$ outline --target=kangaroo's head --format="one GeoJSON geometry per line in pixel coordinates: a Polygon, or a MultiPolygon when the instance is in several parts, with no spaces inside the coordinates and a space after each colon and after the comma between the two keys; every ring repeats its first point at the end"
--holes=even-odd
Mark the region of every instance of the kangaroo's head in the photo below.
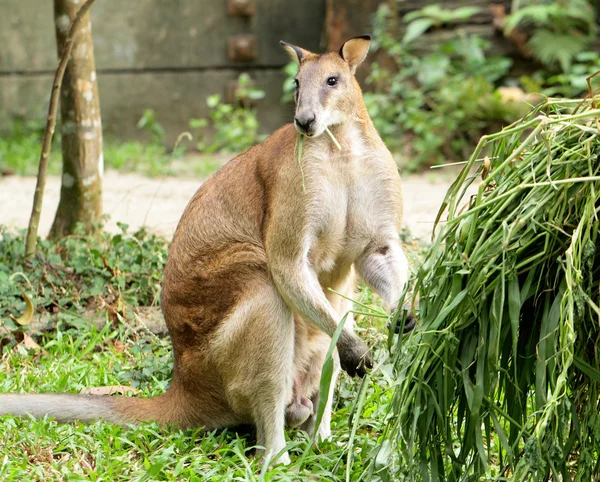
{"type": "Polygon", "coordinates": [[[298,72],[295,78],[296,84],[295,98],[296,104],[294,123],[297,130],[302,134],[312,137],[318,136],[324,132],[327,127],[344,122],[352,113],[361,94],[360,90],[354,76],[357,67],[362,63],[366,56],[370,45],[370,36],[366,35],[353,38],[344,43],[338,52],[332,52],[319,55],[296,46],[281,42],[283,47],[294,61],[299,65],[298,72]]]}

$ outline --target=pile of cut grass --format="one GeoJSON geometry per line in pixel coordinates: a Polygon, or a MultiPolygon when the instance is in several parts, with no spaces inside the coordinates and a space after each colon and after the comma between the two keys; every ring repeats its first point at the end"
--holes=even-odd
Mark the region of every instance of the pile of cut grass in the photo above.
{"type": "Polygon", "coordinates": [[[385,480],[600,480],[600,345],[600,251],[598,246],[600,198],[600,111],[592,101],[548,100],[520,121],[497,133],[483,138],[448,193],[437,220],[448,209],[448,221],[439,225],[440,231],[416,276],[413,304],[418,306],[420,327],[397,348],[397,384],[386,430],[381,439],[380,450],[372,458],[369,475],[385,480]],[[483,177],[476,196],[469,198],[465,194],[468,187],[483,177]],[[480,162],[484,147],[491,155],[480,162]]]}

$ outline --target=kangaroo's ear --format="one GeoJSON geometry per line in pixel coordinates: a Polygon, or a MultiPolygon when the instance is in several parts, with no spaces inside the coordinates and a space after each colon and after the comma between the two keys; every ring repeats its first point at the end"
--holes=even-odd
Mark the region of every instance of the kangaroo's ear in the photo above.
{"type": "Polygon", "coordinates": [[[371,37],[368,35],[364,35],[360,36],[354,37],[344,43],[340,49],[339,54],[349,65],[351,73],[354,74],[358,66],[363,62],[367,55],[369,49],[371,37]]]}
{"type": "Polygon", "coordinates": [[[299,64],[307,57],[311,54],[311,52],[294,45],[287,43],[281,40],[280,43],[286,52],[290,57],[293,61],[299,64]]]}

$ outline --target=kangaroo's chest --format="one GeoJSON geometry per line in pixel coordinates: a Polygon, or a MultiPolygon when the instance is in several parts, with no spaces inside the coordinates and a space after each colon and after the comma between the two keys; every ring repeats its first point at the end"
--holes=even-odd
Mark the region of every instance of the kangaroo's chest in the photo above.
{"type": "Polygon", "coordinates": [[[312,206],[313,237],[309,254],[311,263],[319,274],[345,270],[352,264],[374,238],[382,233],[397,229],[398,212],[401,208],[400,202],[400,182],[398,174],[374,159],[371,161],[363,159],[353,165],[339,167],[333,164],[327,168],[320,180],[312,206]]]}

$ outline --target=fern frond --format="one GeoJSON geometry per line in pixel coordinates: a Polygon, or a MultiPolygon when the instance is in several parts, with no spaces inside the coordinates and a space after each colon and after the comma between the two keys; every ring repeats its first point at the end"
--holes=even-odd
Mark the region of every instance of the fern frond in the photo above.
{"type": "Polygon", "coordinates": [[[543,29],[537,29],[529,41],[528,44],[532,51],[535,58],[546,65],[554,65],[558,63],[563,71],[567,71],[576,55],[586,49],[588,45],[588,41],[586,37],[566,34],[558,34],[549,30],[543,29]]]}

